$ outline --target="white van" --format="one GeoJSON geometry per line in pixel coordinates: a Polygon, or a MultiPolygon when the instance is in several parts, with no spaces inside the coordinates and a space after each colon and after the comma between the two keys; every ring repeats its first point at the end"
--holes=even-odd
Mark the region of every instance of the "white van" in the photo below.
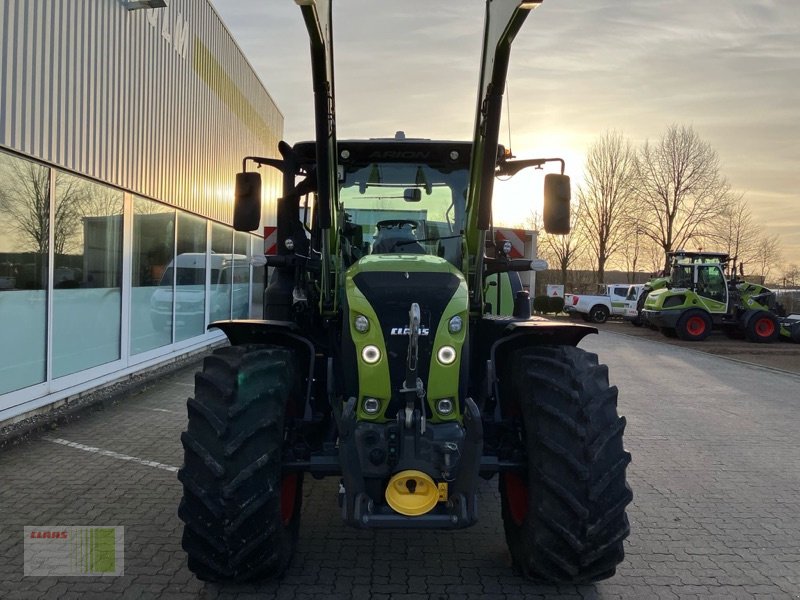
{"type": "Polygon", "coordinates": [[[198,325],[202,328],[205,317],[205,288],[206,260],[210,260],[210,321],[244,318],[249,317],[250,293],[249,287],[250,275],[250,264],[247,256],[239,254],[226,254],[182,253],[176,257],[177,272],[173,274],[173,260],[169,263],[160,280],[159,286],[152,294],[150,303],[152,324],[155,329],[162,329],[171,326],[173,296],[172,292],[173,278],[177,289],[175,312],[177,325],[198,325]],[[232,300],[232,316],[230,310],[232,300]]]}

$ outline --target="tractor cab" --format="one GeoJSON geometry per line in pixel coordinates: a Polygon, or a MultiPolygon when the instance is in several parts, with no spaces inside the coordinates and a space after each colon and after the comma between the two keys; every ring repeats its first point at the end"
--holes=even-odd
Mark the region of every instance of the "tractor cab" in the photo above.
{"type": "Polygon", "coordinates": [[[727,311],[729,295],[729,284],[723,267],[729,258],[727,254],[708,252],[694,252],[678,251],[670,254],[670,278],[668,288],[656,294],[653,300],[660,294],[675,294],[685,291],[694,292],[697,296],[697,301],[702,304],[705,309],[712,313],[722,313],[727,311]]]}
{"type": "Polygon", "coordinates": [[[424,254],[441,257],[458,269],[463,269],[462,233],[465,229],[467,188],[469,179],[470,143],[408,139],[398,134],[395,138],[338,142],[339,167],[338,172],[340,214],[347,214],[348,227],[342,230],[343,236],[349,238],[342,246],[357,249],[357,255],[349,256],[349,263],[369,254],[424,254]]]}

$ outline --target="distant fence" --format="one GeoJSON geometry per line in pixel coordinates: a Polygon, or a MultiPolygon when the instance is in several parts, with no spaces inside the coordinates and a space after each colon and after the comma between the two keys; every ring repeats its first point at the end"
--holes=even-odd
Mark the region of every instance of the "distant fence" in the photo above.
{"type": "Polygon", "coordinates": [[[800,313],[800,289],[774,289],[778,302],[782,304],[787,312],[788,313],[800,313]]]}

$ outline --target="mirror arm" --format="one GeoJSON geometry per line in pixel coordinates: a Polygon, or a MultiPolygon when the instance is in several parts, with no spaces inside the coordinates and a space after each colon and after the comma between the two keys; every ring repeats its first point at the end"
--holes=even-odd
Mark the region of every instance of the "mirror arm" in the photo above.
{"type": "Polygon", "coordinates": [[[514,176],[520,171],[529,167],[540,167],[549,162],[559,162],[561,166],[561,174],[564,175],[565,165],[565,161],[560,158],[541,158],[537,159],[529,159],[504,161],[499,164],[496,173],[497,176],[514,176]]]}
{"type": "Polygon", "coordinates": [[[283,172],[286,165],[285,160],[253,156],[247,156],[243,158],[242,165],[242,172],[247,172],[246,165],[247,161],[249,160],[259,165],[264,165],[272,167],[282,172],[283,172]]]}
{"type": "Polygon", "coordinates": [[[513,271],[539,271],[548,268],[545,264],[537,262],[537,260],[523,259],[493,258],[485,257],[485,277],[493,274],[513,271]]]}

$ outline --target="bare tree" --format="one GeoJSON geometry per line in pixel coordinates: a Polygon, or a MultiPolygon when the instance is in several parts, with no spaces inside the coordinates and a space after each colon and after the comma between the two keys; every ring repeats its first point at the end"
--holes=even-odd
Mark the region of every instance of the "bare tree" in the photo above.
{"type": "MultiPolygon", "coordinates": [[[[0,195],[0,205],[19,235],[28,243],[37,254],[47,254],[49,243],[50,211],[50,170],[29,161],[17,160],[8,164],[5,170],[6,185],[0,195]]],[[[54,251],[59,254],[69,250],[70,241],[80,229],[82,210],[83,192],[80,186],[74,185],[63,191],[59,191],[59,197],[53,217],[54,251]]]]}
{"type": "Polygon", "coordinates": [[[643,232],[660,246],[664,254],[664,267],[667,268],[666,253],[686,246],[691,239],[701,234],[705,228],[725,210],[730,202],[730,186],[720,174],[718,154],[708,143],[703,141],[692,127],[671,125],[656,144],[646,142],[641,150],[638,165],[639,206],[642,212],[643,232]]]}
{"type": "Polygon", "coordinates": [[[636,274],[641,265],[642,261],[645,257],[647,243],[653,244],[650,239],[643,235],[641,225],[637,216],[631,216],[624,220],[622,225],[623,233],[623,241],[620,249],[621,255],[620,260],[616,261],[626,272],[627,281],[630,283],[635,283],[636,274]]]}
{"type": "Polygon", "coordinates": [[[797,288],[800,283],[800,266],[794,263],[784,268],[784,273],[783,278],[784,284],[784,288],[797,288]]]}
{"type": "Polygon", "coordinates": [[[779,236],[776,234],[771,236],[761,235],[759,239],[752,258],[753,272],[761,277],[761,281],[765,284],[772,270],[781,260],[781,246],[779,236]]]}
{"type": "Polygon", "coordinates": [[[539,230],[539,254],[549,262],[551,267],[561,272],[560,282],[566,289],[569,270],[586,251],[585,238],[579,228],[582,219],[580,202],[573,202],[570,217],[570,232],[565,235],[557,235],[543,232],[545,227],[541,227],[541,216],[535,213],[528,219],[528,224],[539,230]]]}
{"type": "Polygon", "coordinates": [[[7,165],[5,176],[7,184],[3,186],[2,197],[2,207],[12,225],[36,254],[47,254],[49,245],[50,187],[49,170],[28,161],[13,161],[7,165]]]}
{"type": "Polygon", "coordinates": [[[590,147],[587,154],[584,186],[578,187],[578,199],[582,207],[583,227],[587,242],[594,256],[596,262],[598,283],[604,283],[606,265],[611,257],[620,250],[626,239],[624,228],[626,216],[631,209],[635,197],[637,169],[636,165],[637,159],[635,151],[619,132],[609,131],[590,147]]]}
{"type": "Polygon", "coordinates": [[[748,265],[754,260],[757,247],[763,236],[762,228],[755,223],[748,205],[743,196],[739,195],[731,198],[729,203],[717,218],[707,224],[705,229],[697,237],[702,240],[704,246],[719,251],[725,251],[738,263],[748,265]]]}

